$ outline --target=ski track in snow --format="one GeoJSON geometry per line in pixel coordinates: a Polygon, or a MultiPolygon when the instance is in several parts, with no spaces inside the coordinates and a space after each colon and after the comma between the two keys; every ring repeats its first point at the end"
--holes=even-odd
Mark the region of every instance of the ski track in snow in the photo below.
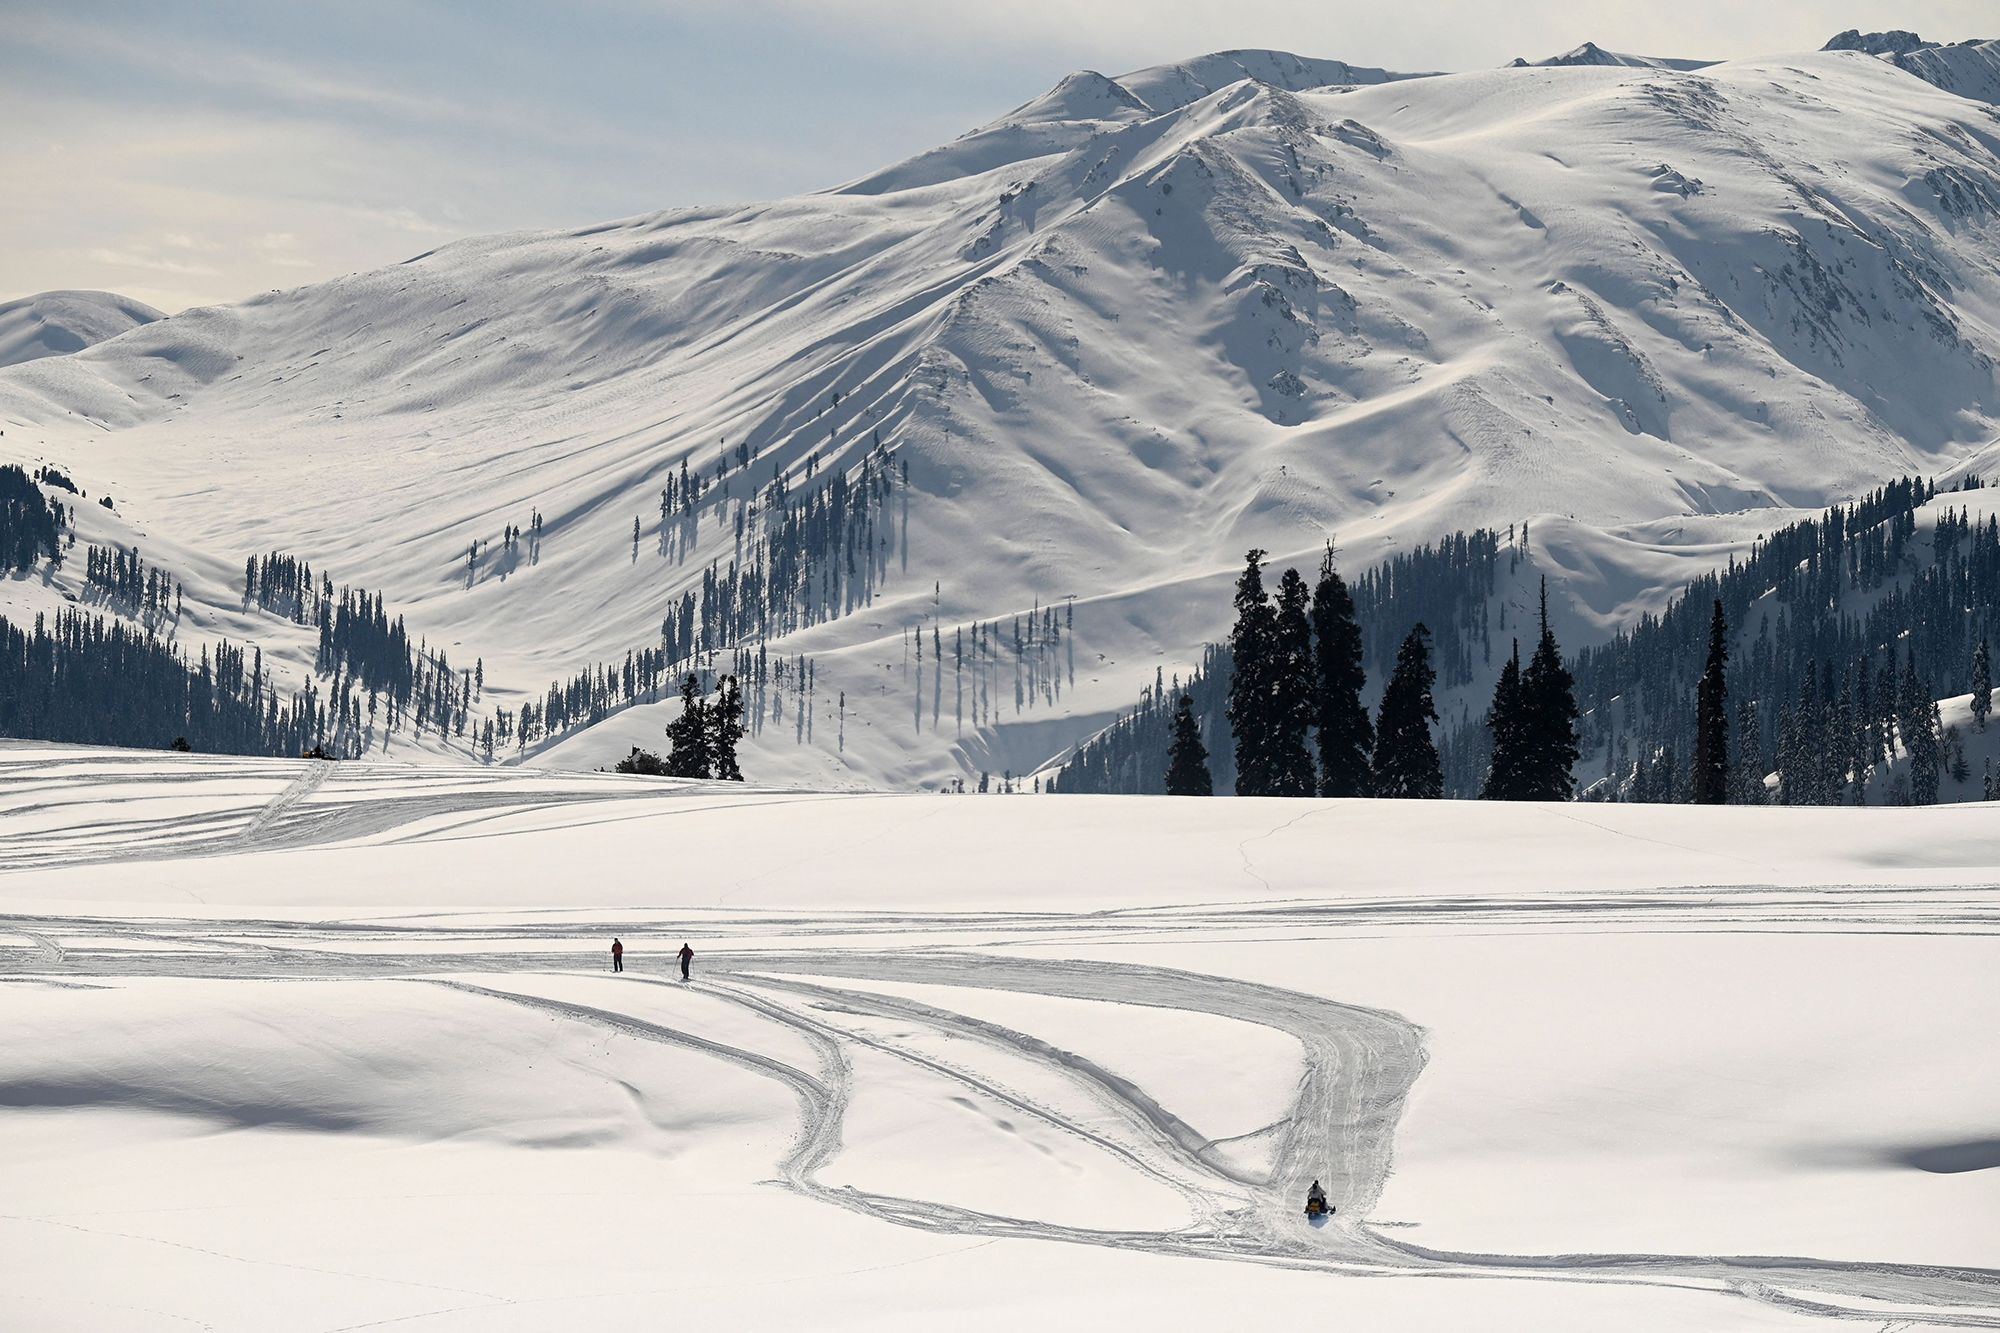
{"type": "MultiPolygon", "coordinates": [[[[237,920],[194,923],[0,917],[0,929],[25,936],[38,947],[0,956],[0,979],[164,977],[279,981],[327,978],[416,982],[697,1052],[783,1084],[800,1103],[797,1137],[779,1169],[786,1186],[811,1198],[896,1225],[984,1239],[1035,1239],[1303,1269],[1501,1279],[1605,1281],[1722,1290],[1788,1310],[1828,1317],[2000,1328],[2000,1270],[1795,1257],[1625,1253],[1530,1255],[1453,1252],[1403,1242],[1368,1224],[1369,1213],[1388,1176],[1402,1103],[1426,1062],[1421,1030],[1397,1015],[1255,983],[1135,964],[996,956],[966,952],[939,922],[902,918],[877,924],[904,933],[936,931],[940,942],[917,949],[703,954],[696,989],[789,1029],[816,1054],[810,1069],[614,1008],[508,990],[504,975],[581,976],[574,953],[453,951],[468,938],[574,939],[576,925],[425,927],[333,922],[303,924],[237,920]],[[1171,1232],[1094,1229],[821,1183],[817,1175],[838,1155],[854,1077],[850,1052],[863,1048],[889,1055],[1090,1144],[1185,1197],[1194,1221],[1171,1232]],[[1296,1038],[1304,1053],[1304,1076],[1282,1122],[1270,1170],[1254,1172],[1220,1158],[1211,1142],[1129,1080],[1045,1040],[931,1004],[841,986],[842,980],[920,983],[1198,1012],[1266,1025],[1296,1038]],[[1089,1124],[985,1069],[974,1069],[842,1020],[856,1017],[972,1042],[1029,1062],[1106,1113],[1089,1124]],[[1307,1180],[1319,1177],[1340,1210],[1329,1225],[1309,1228],[1296,1213],[1307,1180]],[[114,938],[118,947],[61,947],[54,940],[67,931],[114,938]],[[392,941],[397,953],[366,953],[368,940],[392,941]]],[[[635,970],[630,980],[650,994],[682,983],[635,970]]],[[[1183,920],[1160,929],[1201,930],[1183,920]]]]}

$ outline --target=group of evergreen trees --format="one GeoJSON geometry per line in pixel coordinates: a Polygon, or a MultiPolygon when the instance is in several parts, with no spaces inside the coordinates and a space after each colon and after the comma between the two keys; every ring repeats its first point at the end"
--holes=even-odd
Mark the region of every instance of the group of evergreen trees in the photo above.
{"type": "Polygon", "coordinates": [[[1604,755],[1604,772],[1586,794],[1600,799],[1713,800],[1719,781],[1730,803],[1834,804],[1867,800],[1884,765],[1900,755],[1908,766],[1874,798],[1923,804],[1937,799],[1943,778],[1963,772],[1962,743],[1940,724],[1935,699],[1976,691],[1979,650],[2000,599],[2000,521],[1973,522],[1964,509],[1939,505],[1927,550],[1919,539],[1918,510],[1941,494],[1922,478],[1903,478],[1854,501],[1776,530],[1724,570],[1698,579],[1659,616],[1652,615],[1575,659],[1585,748],[1604,755]],[[1713,706],[1689,708],[1713,686],[1710,668],[1717,617],[1727,629],[1722,658],[1731,664],[1726,726],[1713,706]],[[1725,756],[1726,776],[1718,777],[1715,755],[1725,756]],[[1765,777],[1776,774],[1775,792],[1767,792],[1765,777]]]}
{"type": "Polygon", "coordinates": [[[181,737],[195,750],[258,755],[296,755],[317,744],[329,723],[322,701],[310,684],[286,702],[263,671],[260,652],[251,657],[225,640],[193,661],[161,637],[115,618],[66,609],[52,623],[38,615],[31,630],[23,630],[0,617],[0,734],[86,744],[167,746],[181,737]]]}
{"type": "Polygon", "coordinates": [[[324,593],[320,592],[309,563],[279,551],[274,551],[265,556],[250,555],[245,561],[244,606],[253,605],[302,625],[316,623],[321,598],[332,596],[331,580],[326,580],[324,593]]]}
{"type": "Polygon", "coordinates": [[[45,556],[54,562],[60,560],[59,536],[62,525],[62,505],[58,502],[50,502],[22,468],[11,464],[0,467],[0,571],[26,569],[45,556]]]}
{"type": "MultiPolygon", "coordinates": [[[[1235,589],[1236,620],[1229,646],[1230,668],[1226,708],[1238,795],[1439,797],[1442,793],[1442,770],[1430,728],[1436,719],[1429,630],[1419,622],[1403,638],[1375,720],[1371,723],[1361,697],[1365,681],[1363,631],[1352,595],[1337,570],[1330,544],[1311,590],[1295,568],[1281,575],[1275,600],[1266,593],[1262,574],[1264,551],[1252,549],[1235,589]]],[[[1192,695],[1182,694],[1176,702],[1165,788],[1171,794],[1209,795],[1214,787],[1195,720],[1192,695]]]]}
{"type": "MultiPolygon", "coordinates": [[[[1374,727],[1360,698],[1369,666],[1385,676],[1415,624],[1440,627],[1425,637],[1424,657],[1448,685],[1470,682],[1491,655],[1492,591],[1503,554],[1517,563],[1524,551],[1510,527],[1504,548],[1500,534],[1486,529],[1461,533],[1398,554],[1344,586],[1353,606],[1351,617],[1331,614],[1338,596],[1329,590],[1314,598],[1308,613],[1319,648],[1313,653],[1316,707],[1332,710],[1312,716],[1313,742],[1320,772],[1365,776],[1370,770],[1374,727]],[[1345,671],[1355,700],[1341,712],[1331,702],[1345,696],[1336,681],[1345,671]],[[1350,619],[1359,629],[1342,632],[1338,627],[1350,619]],[[1344,759],[1326,753],[1346,748],[1344,759]]],[[[1187,695],[1196,725],[1208,739],[1207,764],[1215,791],[1236,790],[1238,783],[1228,712],[1233,665],[1228,645],[1208,645],[1198,670],[1185,682],[1158,675],[1135,709],[1077,747],[1065,763],[1057,786],[1066,793],[1163,792],[1179,698],[1187,695]]],[[[1360,776],[1330,788],[1328,794],[1357,795],[1368,789],[1360,776]]],[[[1448,780],[1459,756],[1448,743],[1437,747],[1448,780]]],[[[1496,627],[1506,628],[1503,606],[1496,627]]]]}
{"type": "MultiPolygon", "coordinates": [[[[895,533],[883,512],[895,487],[907,481],[907,467],[897,468],[889,449],[876,443],[852,472],[830,471],[819,485],[795,493],[783,469],[761,495],[735,502],[734,545],[727,561],[717,557],[704,569],[699,589],[688,589],[662,621],[660,639],[670,662],[679,663],[753,642],[775,638],[844,615],[873,601],[876,589],[886,576],[895,533]]],[[[697,474],[662,491],[662,550],[695,550],[704,491],[697,474]],[[666,525],[674,513],[686,527],[683,539],[670,542],[666,525]]]]}
{"type": "Polygon", "coordinates": [[[656,754],[634,747],[628,757],[615,765],[618,772],[743,782],[736,751],[738,742],[745,733],[743,696],[736,676],[723,676],[717,681],[714,700],[706,699],[700,677],[691,671],[682,678],[682,706],[680,714],[666,728],[670,751],[664,761],[656,754]]]}
{"type": "Polygon", "coordinates": [[[149,567],[138,549],[93,544],[86,549],[86,587],[97,589],[102,596],[151,625],[170,616],[177,619],[181,615],[183,602],[182,587],[177,580],[155,567],[149,567]]]}
{"type": "MultiPolygon", "coordinates": [[[[1572,795],[1579,754],[1601,756],[1603,771],[1581,793],[1589,799],[1814,804],[1935,801],[1947,782],[1972,782],[1963,739],[1942,723],[1937,698],[1969,692],[1977,728],[1991,713],[1990,623],[2000,605],[2000,517],[1974,521],[1966,509],[1936,504],[1940,492],[1922,479],[1904,477],[1857,500],[1775,530],[1723,570],[1697,579],[1662,612],[1579,654],[1566,670],[1542,612],[1541,638],[1526,664],[1515,653],[1502,663],[1489,710],[1448,726],[1437,742],[1449,795],[1559,800],[1572,795]],[[1935,516],[1926,542],[1917,511],[1928,503],[1935,516]]],[[[1188,683],[1156,681],[1135,710],[1077,749],[1061,774],[1064,791],[1160,791],[1172,759],[1190,754],[1180,701],[1206,753],[1214,790],[1301,792],[1296,668],[1298,591],[1281,583],[1277,602],[1253,614],[1230,645],[1212,647],[1188,683]],[[1260,666],[1241,679],[1232,667],[1239,638],[1263,655],[1260,666]],[[1237,716],[1264,718],[1246,745],[1233,734],[1237,716]],[[1249,785],[1233,767],[1239,754],[1252,765],[1249,785]]],[[[1491,564],[1482,560],[1488,533],[1409,553],[1399,585],[1430,588],[1431,606],[1457,615],[1458,661],[1490,640],[1491,564]]],[[[1402,606],[1373,619],[1357,593],[1357,615],[1370,661],[1413,619],[1402,606]]],[[[1341,621],[1314,608],[1314,634],[1324,643],[1341,621]]],[[[1314,716],[1322,746],[1340,731],[1329,716],[1314,716]]],[[[1347,697],[1328,680],[1311,687],[1318,701],[1347,697]]]]}
{"type": "Polygon", "coordinates": [[[1491,736],[1491,753],[1486,777],[1480,792],[1480,799],[1562,801],[1574,796],[1574,767],[1578,758],[1577,729],[1578,710],[1572,678],[1549,625],[1546,580],[1540,589],[1540,630],[1537,645],[1525,670],[1520,663],[1518,641],[1498,680],[1486,720],[1491,736]]]}

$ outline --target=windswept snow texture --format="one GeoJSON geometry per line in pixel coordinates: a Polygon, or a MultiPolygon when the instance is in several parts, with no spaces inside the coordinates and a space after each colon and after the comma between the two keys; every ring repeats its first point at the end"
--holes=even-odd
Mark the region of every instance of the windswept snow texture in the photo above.
{"type": "MultiPolygon", "coordinates": [[[[657,642],[667,609],[741,554],[734,518],[784,470],[796,495],[882,445],[909,471],[882,524],[874,600],[764,645],[772,658],[813,658],[815,694],[766,718],[745,768],[766,781],[909,787],[1042,767],[1226,631],[1229,580],[1252,545],[1309,565],[1332,535],[1350,570],[1454,529],[1559,519],[1581,534],[1843,500],[1900,474],[1941,472],[2000,434],[2000,166],[1995,111],[1859,50],[1706,65],[1589,63],[1416,77],[1269,52],[1228,52],[1114,78],[1084,72],[964,138],[835,190],[760,205],[680,210],[572,230],[469,239],[383,270],[174,317],[89,350],[0,371],[0,443],[21,463],[51,462],[116,511],[80,505],[85,540],[135,544],[187,587],[182,637],[256,642],[288,687],[310,668],[312,636],[242,607],[244,558],[277,549],[386,600],[419,637],[485,669],[481,711],[542,699],[550,684],[657,642]],[[937,670],[961,625],[1012,621],[1053,603],[1074,614],[1057,657],[986,672],[975,711],[959,669],[937,670]],[[744,445],[756,458],[693,523],[660,523],[659,491],[683,467],[710,474],[744,445]],[[546,528],[534,561],[504,553],[502,531],[540,511],[546,528]]],[[[589,768],[661,741],[673,705],[645,703],[511,759],[589,768]]],[[[78,590],[72,570],[0,586],[0,610],[26,617],[78,590]]],[[[433,739],[393,757],[467,746],[433,739]]]]}
{"type": "Polygon", "coordinates": [[[0,747],[0,1150],[10,1167],[0,1222],[0,1325],[25,1328],[526,1330],[659,1322],[828,1328],[1277,1326],[1322,1308],[1368,1328],[1743,1329],[2000,1325],[1993,1062],[1977,1058],[2000,1016],[1991,970],[2000,825],[1988,807],[1851,811],[801,794],[611,777],[166,756],[17,744],[0,747]],[[1315,1178],[1339,1211],[1315,1227],[1298,1210],[1315,1178]],[[673,951],[695,946],[694,981],[676,979],[673,951]],[[605,970],[612,935],[627,944],[625,975],[605,970]]]}
{"type": "Polygon", "coordinates": [[[90,291],[54,291],[0,303],[0,367],[73,353],[162,318],[161,312],[133,299],[110,293],[90,291]]]}

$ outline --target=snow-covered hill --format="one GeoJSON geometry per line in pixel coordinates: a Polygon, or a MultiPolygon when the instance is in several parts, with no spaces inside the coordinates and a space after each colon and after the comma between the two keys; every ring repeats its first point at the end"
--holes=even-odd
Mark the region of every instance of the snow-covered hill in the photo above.
{"type": "MultiPolygon", "coordinates": [[[[186,585],[180,635],[257,640],[282,672],[309,664],[310,637],[242,604],[244,558],[277,549],[385,599],[456,665],[483,663],[487,709],[540,698],[552,682],[659,642],[663,617],[770,530],[774,477],[796,498],[885,452],[898,479],[876,524],[868,594],[814,625],[774,632],[769,654],[813,659],[812,687],[775,702],[749,764],[754,777],[931,785],[959,773],[1032,769],[1123,706],[1157,669],[1185,669],[1226,624],[1228,583],[1250,545],[1306,561],[1333,535],[1351,565],[1455,529],[1543,516],[1571,524],[1606,584],[1624,533],[1682,517],[1823,504],[1902,473],[1941,471],[2000,433],[2000,159],[1996,112],[1860,49],[1708,65],[1589,63],[1407,78],[1273,53],[1232,52],[1114,78],[1087,73],[952,143],[833,191],[748,207],[682,210],[585,228],[465,240],[395,267],[174,317],[81,353],[0,371],[0,426],[13,459],[54,463],[116,509],[79,506],[84,539],[135,542],[186,585]],[[687,467],[711,480],[699,512],[662,519],[659,493],[687,467]],[[1061,605],[1061,636],[1014,638],[1015,617],[1061,605]],[[992,655],[967,663],[955,632],[997,622],[992,655]],[[501,540],[538,511],[545,527],[531,559],[501,540]]],[[[529,752],[538,762],[591,766],[658,739],[667,707],[644,704],[529,752]]],[[[8,610],[43,610],[74,589],[70,573],[0,586],[8,610]]]]}
{"type": "Polygon", "coordinates": [[[92,291],[52,291],[0,303],[0,367],[76,352],[163,317],[160,312],[141,302],[117,294],[92,291]]]}

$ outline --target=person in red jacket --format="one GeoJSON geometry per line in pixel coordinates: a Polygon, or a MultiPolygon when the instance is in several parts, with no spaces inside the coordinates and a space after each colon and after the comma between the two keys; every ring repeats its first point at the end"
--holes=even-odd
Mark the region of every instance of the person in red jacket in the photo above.
{"type": "Polygon", "coordinates": [[[613,972],[623,972],[622,956],[624,949],[620,939],[614,938],[611,946],[612,968],[613,972]]]}
{"type": "Polygon", "coordinates": [[[694,952],[685,941],[678,954],[680,964],[681,976],[684,981],[689,980],[689,971],[694,952]]]}

